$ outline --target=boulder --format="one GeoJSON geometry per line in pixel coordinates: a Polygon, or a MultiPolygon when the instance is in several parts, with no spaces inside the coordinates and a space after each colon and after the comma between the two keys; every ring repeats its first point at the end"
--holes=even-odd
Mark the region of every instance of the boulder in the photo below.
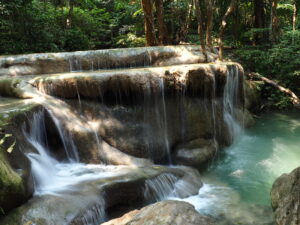
{"type": "Polygon", "coordinates": [[[216,141],[210,139],[210,140],[199,138],[178,146],[177,145],[176,149],[173,154],[173,158],[176,163],[177,164],[181,165],[185,165],[194,167],[199,168],[203,167],[204,165],[216,155],[217,151],[217,145],[216,141]]]}
{"type": "Polygon", "coordinates": [[[179,201],[172,200],[159,202],[141,209],[132,211],[119,218],[111,220],[101,225],[164,225],[168,224],[177,225],[214,225],[213,221],[210,218],[200,215],[191,204],[185,202],[179,201]]]}
{"type": "Polygon", "coordinates": [[[273,206],[275,222],[279,225],[300,225],[300,168],[297,168],[289,174],[284,174],[279,177],[274,183],[272,187],[271,194],[272,208],[273,206]]]}

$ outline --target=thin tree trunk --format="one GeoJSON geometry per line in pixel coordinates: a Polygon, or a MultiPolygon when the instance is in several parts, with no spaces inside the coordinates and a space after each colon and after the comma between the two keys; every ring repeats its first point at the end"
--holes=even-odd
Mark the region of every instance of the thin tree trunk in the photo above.
{"type": "Polygon", "coordinates": [[[293,9],[293,31],[296,31],[297,19],[297,9],[296,0],[294,0],[293,9]]]}
{"type": "Polygon", "coordinates": [[[69,0],[69,10],[67,18],[66,25],[67,28],[71,28],[72,26],[72,20],[74,7],[74,3],[73,1],[75,0],[69,0]]]}
{"type": "Polygon", "coordinates": [[[145,30],[146,42],[147,46],[154,46],[157,44],[154,27],[153,8],[153,4],[152,0],[142,0],[142,7],[144,14],[144,24],[145,30]]]}
{"type": "Polygon", "coordinates": [[[196,15],[197,19],[198,27],[198,32],[200,41],[201,49],[205,57],[206,62],[208,60],[207,55],[205,44],[205,42],[203,36],[202,22],[201,13],[200,7],[199,0],[194,0],[195,10],[196,15]]]}
{"type": "Polygon", "coordinates": [[[223,53],[224,45],[223,41],[225,29],[227,24],[227,19],[233,12],[236,5],[238,1],[239,0],[231,0],[230,4],[227,10],[222,19],[222,20],[219,32],[219,58],[222,62],[223,58],[223,53]]]}
{"type": "Polygon", "coordinates": [[[179,42],[184,41],[185,43],[187,36],[188,32],[190,27],[192,15],[193,1],[194,0],[190,0],[188,6],[188,10],[187,12],[185,21],[182,27],[181,28],[179,33],[176,38],[176,43],[181,43],[179,42]]]}
{"type": "Polygon", "coordinates": [[[206,2],[207,8],[207,19],[206,36],[206,44],[211,50],[213,46],[212,42],[212,38],[213,22],[213,12],[214,4],[214,0],[207,0],[207,4],[206,2]]]}
{"type": "MultiPolygon", "coordinates": [[[[264,0],[254,0],[253,14],[254,16],[254,28],[264,28],[265,26],[265,13],[264,0]]],[[[254,44],[256,44],[260,42],[263,38],[263,37],[262,33],[258,33],[260,34],[256,34],[254,38],[254,44]]]]}
{"type": "Polygon", "coordinates": [[[272,43],[276,43],[278,41],[280,29],[279,31],[279,20],[277,14],[277,12],[278,0],[271,0],[271,13],[270,30],[270,39],[272,43]]]}
{"type": "Polygon", "coordinates": [[[155,4],[157,16],[158,28],[159,40],[159,44],[162,45],[166,45],[170,43],[168,35],[167,28],[164,21],[164,13],[163,0],[155,0],[155,4]]]}

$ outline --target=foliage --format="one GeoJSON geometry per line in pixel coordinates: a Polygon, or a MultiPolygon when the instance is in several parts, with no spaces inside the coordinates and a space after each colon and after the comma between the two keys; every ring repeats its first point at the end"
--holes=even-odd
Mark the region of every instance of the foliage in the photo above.
{"type": "MultiPolygon", "coordinates": [[[[300,31],[285,31],[282,35],[280,40],[278,44],[271,46],[249,46],[239,49],[234,52],[237,60],[238,60],[245,66],[246,70],[258,72],[263,75],[275,80],[294,91],[298,96],[300,93],[300,75],[299,71],[300,65],[300,31]]],[[[268,99],[275,106],[280,109],[290,106],[290,102],[288,98],[274,91],[271,94],[270,90],[265,90],[266,95],[264,96],[269,96],[268,99]]]]}
{"type": "Polygon", "coordinates": [[[262,91],[262,97],[264,97],[267,101],[267,107],[270,109],[275,109],[284,110],[291,109],[293,105],[291,101],[290,97],[285,95],[277,89],[275,89],[272,87],[268,85],[264,85],[262,91]]]}

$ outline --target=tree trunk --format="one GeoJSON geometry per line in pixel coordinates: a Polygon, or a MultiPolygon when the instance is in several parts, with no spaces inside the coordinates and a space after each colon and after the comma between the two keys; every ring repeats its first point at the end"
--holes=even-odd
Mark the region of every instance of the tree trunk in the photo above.
{"type": "Polygon", "coordinates": [[[192,15],[193,1],[194,0],[190,0],[188,6],[188,8],[185,21],[182,27],[181,28],[179,33],[176,38],[176,43],[180,43],[182,41],[186,42],[188,32],[190,27],[192,15]]]}
{"type": "Polygon", "coordinates": [[[145,30],[146,42],[147,46],[154,46],[157,44],[154,27],[153,8],[153,4],[152,0],[142,0],[142,7],[144,14],[144,24],[145,30]]]}
{"type": "Polygon", "coordinates": [[[238,1],[239,0],[231,0],[230,4],[227,10],[222,19],[222,20],[219,32],[219,58],[222,62],[223,58],[223,53],[224,45],[223,41],[225,29],[227,24],[227,19],[232,13],[233,12],[236,5],[238,1]]]}
{"type": "Polygon", "coordinates": [[[154,0],[155,2],[156,11],[157,15],[158,28],[159,40],[159,44],[162,45],[166,45],[170,43],[169,39],[168,34],[167,28],[164,21],[164,13],[163,0],[154,0]]]}
{"type": "Polygon", "coordinates": [[[297,17],[297,9],[296,0],[294,0],[293,9],[293,31],[296,31],[297,17]]]}
{"type": "Polygon", "coordinates": [[[71,28],[72,26],[72,21],[74,6],[74,0],[69,0],[69,10],[67,18],[66,25],[67,28],[71,28]]]}
{"type": "Polygon", "coordinates": [[[201,16],[201,12],[200,7],[199,0],[194,0],[195,10],[196,15],[197,19],[198,27],[198,32],[200,41],[201,49],[205,57],[206,62],[208,60],[207,57],[206,49],[205,44],[203,37],[202,20],[201,16]]]}
{"type": "Polygon", "coordinates": [[[211,50],[213,47],[212,38],[213,22],[213,13],[214,3],[215,5],[214,0],[207,0],[207,4],[206,2],[207,8],[207,19],[206,36],[206,44],[211,50]]]}
{"type": "MultiPolygon", "coordinates": [[[[265,9],[264,0],[254,0],[253,14],[254,18],[254,28],[265,28],[265,9]]],[[[254,44],[258,44],[263,38],[264,35],[261,33],[257,34],[256,34],[254,38],[254,44]]]]}
{"type": "Polygon", "coordinates": [[[278,0],[271,0],[271,13],[270,30],[270,39],[272,43],[276,43],[278,41],[280,29],[279,31],[279,21],[277,13],[278,0]]]}

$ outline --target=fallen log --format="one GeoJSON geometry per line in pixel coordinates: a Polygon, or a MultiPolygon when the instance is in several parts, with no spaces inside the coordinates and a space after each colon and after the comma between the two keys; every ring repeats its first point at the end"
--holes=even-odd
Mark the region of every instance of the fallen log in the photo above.
{"type": "Polygon", "coordinates": [[[251,72],[253,73],[249,73],[248,75],[251,79],[255,78],[263,81],[267,84],[268,84],[282,92],[287,95],[290,96],[291,101],[295,108],[296,108],[300,109],[300,100],[298,96],[292,91],[291,90],[280,85],[276,82],[272,80],[261,75],[262,74],[251,72]]]}

